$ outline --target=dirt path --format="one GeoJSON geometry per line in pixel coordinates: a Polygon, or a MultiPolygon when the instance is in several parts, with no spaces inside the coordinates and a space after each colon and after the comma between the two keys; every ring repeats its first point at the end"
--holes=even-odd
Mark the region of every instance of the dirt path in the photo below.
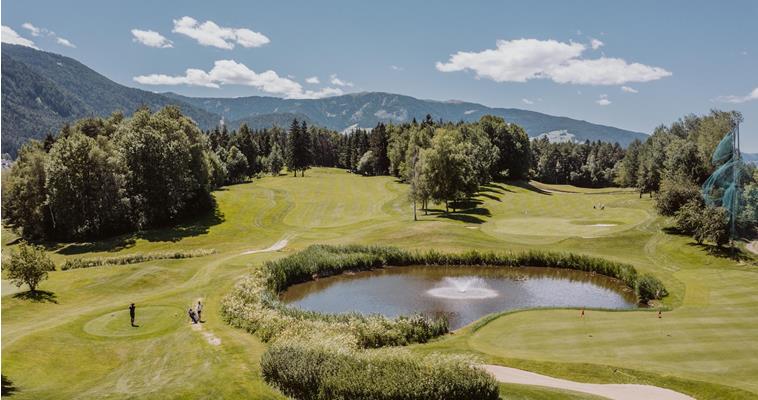
{"type": "Polygon", "coordinates": [[[555,378],[518,369],[493,365],[483,365],[484,369],[494,375],[495,379],[500,382],[548,387],[561,389],[591,394],[616,400],[634,400],[645,399],[668,400],[695,400],[691,397],[672,390],[648,385],[626,384],[590,384],[555,378]]]}
{"type": "Polygon", "coordinates": [[[240,255],[246,255],[259,253],[268,252],[278,251],[284,248],[288,243],[289,239],[290,238],[286,237],[276,242],[267,248],[258,250],[250,250],[240,253],[240,255]]]}
{"type": "Polygon", "coordinates": [[[746,249],[751,252],[755,254],[758,254],[758,240],[756,240],[751,242],[746,245],[746,249]]]}

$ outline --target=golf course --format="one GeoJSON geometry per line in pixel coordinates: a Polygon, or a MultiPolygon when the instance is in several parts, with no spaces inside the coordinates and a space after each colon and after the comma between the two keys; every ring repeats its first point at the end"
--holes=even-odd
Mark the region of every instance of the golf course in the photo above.
{"type": "MultiPolygon", "coordinates": [[[[281,258],[316,244],[392,245],[407,250],[451,252],[544,250],[580,254],[632,265],[639,273],[650,273],[662,281],[670,294],[650,307],[614,311],[567,309],[523,309],[493,314],[429,342],[407,346],[413,353],[465,354],[484,364],[511,367],[576,382],[654,385],[701,399],[758,399],[758,257],[743,248],[734,254],[698,244],[689,236],[670,233],[670,222],[655,213],[652,199],[632,189],[609,188],[591,189],[535,182],[500,182],[484,185],[463,211],[444,213],[445,205],[431,205],[429,214],[419,210],[414,222],[407,185],[390,176],[366,177],[333,168],[312,168],[296,179],[291,174],[258,178],[214,191],[215,212],[186,220],[177,226],[84,243],[45,243],[45,248],[58,267],[33,295],[2,280],[2,365],[15,399],[104,398],[112,399],[225,398],[281,399],[285,397],[262,380],[260,360],[268,345],[249,333],[226,324],[221,317],[221,302],[238,281],[268,261],[281,258]],[[201,256],[177,259],[155,259],[131,264],[60,270],[67,260],[170,252],[197,252],[201,256]],[[189,324],[187,309],[202,300],[204,324],[189,324]],[[136,303],[136,327],[129,327],[128,304],[136,303]]],[[[601,397],[567,390],[504,382],[499,386],[502,399],[596,399],[601,397]]],[[[2,234],[3,254],[19,245],[19,236],[4,227],[2,234]]]]}

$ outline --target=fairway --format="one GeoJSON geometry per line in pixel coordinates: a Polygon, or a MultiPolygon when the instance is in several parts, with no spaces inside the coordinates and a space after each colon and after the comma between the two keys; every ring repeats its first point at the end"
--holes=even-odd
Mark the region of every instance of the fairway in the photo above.
{"type": "MultiPolygon", "coordinates": [[[[758,398],[758,269],[756,256],[745,252],[740,260],[714,255],[688,237],[667,234],[665,221],[654,213],[651,200],[632,191],[589,189],[533,183],[495,183],[485,186],[469,211],[447,214],[417,212],[420,220],[414,223],[406,186],[390,177],[362,177],[339,169],[315,168],[296,178],[289,175],[266,177],[215,191],[217,211],[171,228],[118,237],[95,243],[49,244],[48,249],[58,265],[68,259],[170,250],[214,249],[216,253],[202,257],[53,272],[40,286],[48,295],[36,300],[21,297],[3,280],[2,315],[2,373],[14,383],[17,399],[100,398],[234,398],[279,399],[284,397],[263,382],[258,361],[267,346],[252,335],[222,323],[218,304],[239,278],[257,268],[262,262],[289,254],[313,244],[378,244],[443,251],[536,249],[574,252],[632,264],[639,272],[649,272],[660,278],[672,294],[654,309],[612,312],[589,310],[582,320],[576,310],[530,310],[489,317],[428,344],[410,346],[414,352],[468,353],[488,363],[524,369],[561,378],[594,383],[640,383],[670,388],[698,398],[758,398]],[[186,310],[200,298],[204,303],[202,331],[190,328],[186,310]],[[136,329],[129,326],[127,306],[133,301],[137,307],[136,329]],[[256,252],[276,244],[274,251],[256,252]],[[663,318],[657,319],[657,309],[664,309],[663,318]]],[[[512,390],[516,399],[569,398],[595,398],[576,393],[518,385],[501,385],[502,394],[512,390]]],[[[14,233],[3,229],[3,252],[16,245],[14,233]]]]}

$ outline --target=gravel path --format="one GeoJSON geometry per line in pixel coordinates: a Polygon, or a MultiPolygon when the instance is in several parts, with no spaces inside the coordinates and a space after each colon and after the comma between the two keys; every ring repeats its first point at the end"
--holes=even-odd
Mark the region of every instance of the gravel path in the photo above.
{"type": "Polygon", "coordinates": [[[278,251],[284,248],[288,243],[289,239],[285,238],[278,241],[272,245],[267,248],[258,250],[249,250],[241,253],[240,255],[244,255],[260,253],[278,251]]]}
{"type": "Polygon", "coordinates": [[[489,372],[500,382],[548,387],[586,393],[617,400],[634,400],[645,399],[668,400],[694,400],[693,398],[672,390],[648,385],[626,384],[590,384],[555,378],[518,369],[494,365],[483,365],[484,369],[489,372]]]}

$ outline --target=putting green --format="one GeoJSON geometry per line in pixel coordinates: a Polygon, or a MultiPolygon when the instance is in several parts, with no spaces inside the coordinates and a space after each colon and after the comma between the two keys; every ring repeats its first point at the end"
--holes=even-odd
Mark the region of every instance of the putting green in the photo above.
{"type": "Polygon", "coordinates": [[[87,322],[84,326],[84,331],[94,336],[113,337],[125,337],[163,334],[177,328],[183,320],[183,311],[175,307],[161,306],[150,306],[146,307],[141,307],[137,309],[134,327],[130,325],[130,319],[128,310],[119,310],[104,314],[87,322]]]}

